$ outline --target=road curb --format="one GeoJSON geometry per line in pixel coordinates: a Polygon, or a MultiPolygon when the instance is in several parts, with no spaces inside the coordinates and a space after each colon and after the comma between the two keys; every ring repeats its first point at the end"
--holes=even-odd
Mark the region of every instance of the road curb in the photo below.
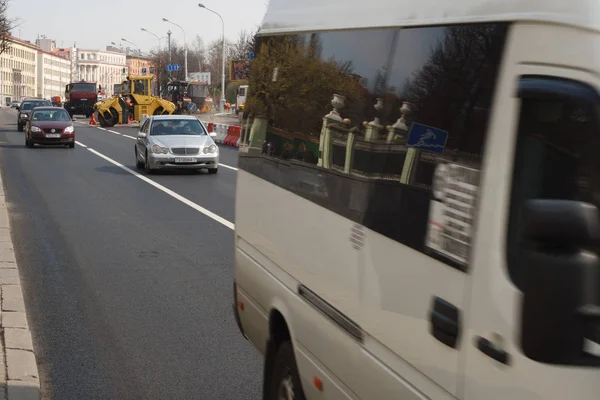
{"type": "Polygon", "coordinates": [[[10,232],[10,226],[5,198],[5,194],[1,175],[0,178],[0,294],[1,298],[0,321],[0,400],[39,400],[41,395],[38,369],[28,322],[15,254],[10,232]]]}

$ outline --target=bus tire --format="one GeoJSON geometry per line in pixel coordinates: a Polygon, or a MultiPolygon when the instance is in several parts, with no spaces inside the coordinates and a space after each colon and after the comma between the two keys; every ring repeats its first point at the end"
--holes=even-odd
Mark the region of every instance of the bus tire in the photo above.
{"type": "Polygon", "coordinates": [[[303,392],[295,358],[293,347],[290,341],[283,341],[278,347],[273,362],[271,379],[266,388],[267,392],[265,398],[268,400],[277,400],[283,398],[291,398],[295,400],[305,400],[305,396],[303,392]]]}

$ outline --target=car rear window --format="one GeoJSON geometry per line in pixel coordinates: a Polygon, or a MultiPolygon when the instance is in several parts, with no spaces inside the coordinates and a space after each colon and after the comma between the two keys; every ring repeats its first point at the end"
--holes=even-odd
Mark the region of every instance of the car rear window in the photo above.
{"type": "Polygon", "coordinates": [[[25,111],[33,109],[35,107],[46,106],[50,106],[52,105],[51,102],[47,101],[39,101],[35,102],[24,102],[22,105],[21,109],[25,111]]]}

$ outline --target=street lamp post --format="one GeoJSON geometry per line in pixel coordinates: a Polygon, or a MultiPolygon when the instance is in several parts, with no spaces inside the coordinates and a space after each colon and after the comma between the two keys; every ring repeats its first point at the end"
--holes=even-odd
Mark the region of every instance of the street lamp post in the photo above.
{"type": "Polygon", "coordinates": [[[221,83],[222,87],[221,93],[220,106],[221,112],[224,112],[226,100],[225,97],[225,39],[224,22],[222,16],[217,12],[207,7],[203,3],[199,3],[198,6],[217,15],[220,19],[222,24],[222,66],[221,83]]]}
{"type": "Polygon", "coordinates": [[[158,65],[156,65],[157,71],[157,79],[158,86],[157,88],[158,94],[160,97],[161,91],[161,80],[160,82],[161,74],[161,67],[160,63],[161,57],[160,52],[161,54],[161,37],[154,33],[149,31],[145,28],[141,28],[142,31],[152,35],[156,37],[158,42],[158,55],[157,62],[158,60],[158,65]]]}
{"type": "Polygon", "coordinates": [[[126,43],[128,43],[132,45],[137,48],[138,52],[138,53],[141,57],[141,49],[134,43],[125,39],[126,38],[121,38],[122,41],[126,43]]]}
{"type": "Polygon", "coordinates": [[[144,28],[141,28],[141,30],[156,37],[158,42],[158,50],[160,53],[161,49],[161,37],[160,37],[156,34],[144,28]]]}
{"type": "Polygon", "coordinates": [[[184,37],[184,68],[185,80],[188,81],[188,52],[186,38],[185,30],[179,25],[171,21],[166,18],[162,18],[163,21],[169,23],[178,27],[181,29],[184,37]]]}

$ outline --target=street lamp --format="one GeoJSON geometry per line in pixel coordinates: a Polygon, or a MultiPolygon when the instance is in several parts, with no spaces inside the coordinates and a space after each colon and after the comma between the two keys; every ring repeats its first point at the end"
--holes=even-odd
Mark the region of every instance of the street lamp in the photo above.
{"type": "Polygon", "coordinates": [[[220,102],[221,112],[224,112],[225,104],[226,103],[225,96],[225,37],[224,24],[223,19],[221,15],[215,11],[207,7],[203,3],[199,3],[198,6],[217,15],[220,19],[222,24],[222,69],[221,80],[222,86],[221,97],[220,102]]]}
{"type": "Polygon", "coordinates": [[[134,43],[125,39],[126,38],[121,38],[122,41],[130,44],[136,47],[138,51],[139,55],[141,55],[141,49],[134,43]]]}
{"type": "Polygon", "coordinates": [[[187,59],[188,53],[186,38],[185,30],[179,25],[171,21],[166,18],[162,18],[163,21],[169,23],[178,27],[182,30],[184,38],[184,65],[185,63],[184,69],[185,79],[187,82],[188,78],[188,63],[187,59]]]}
{"type": "Polygon", "coordinates": [[[156,37],[158,41],[158,56],[157,61],[158,59],[158,64],[156,67],[158,71],[157,72],[158,94],[160,95],[161,91],[160,89],[161,83],[160,79],[161,71],[161,67],[160,62],[161,58],[160,54],[161,50],[161,37],[152,32],[151,32],[144,28],[141,28],[142,31],[152,35],[156,37]]]}
{"type": "Polygon", "coordinates": [[[145,28],[141,28],[142,31],[152,35],[156,37],[158,41],[158,50],[160,53],[161,49],[161,39],[163,39],[156,34],[150,31],[145,28]]]}

